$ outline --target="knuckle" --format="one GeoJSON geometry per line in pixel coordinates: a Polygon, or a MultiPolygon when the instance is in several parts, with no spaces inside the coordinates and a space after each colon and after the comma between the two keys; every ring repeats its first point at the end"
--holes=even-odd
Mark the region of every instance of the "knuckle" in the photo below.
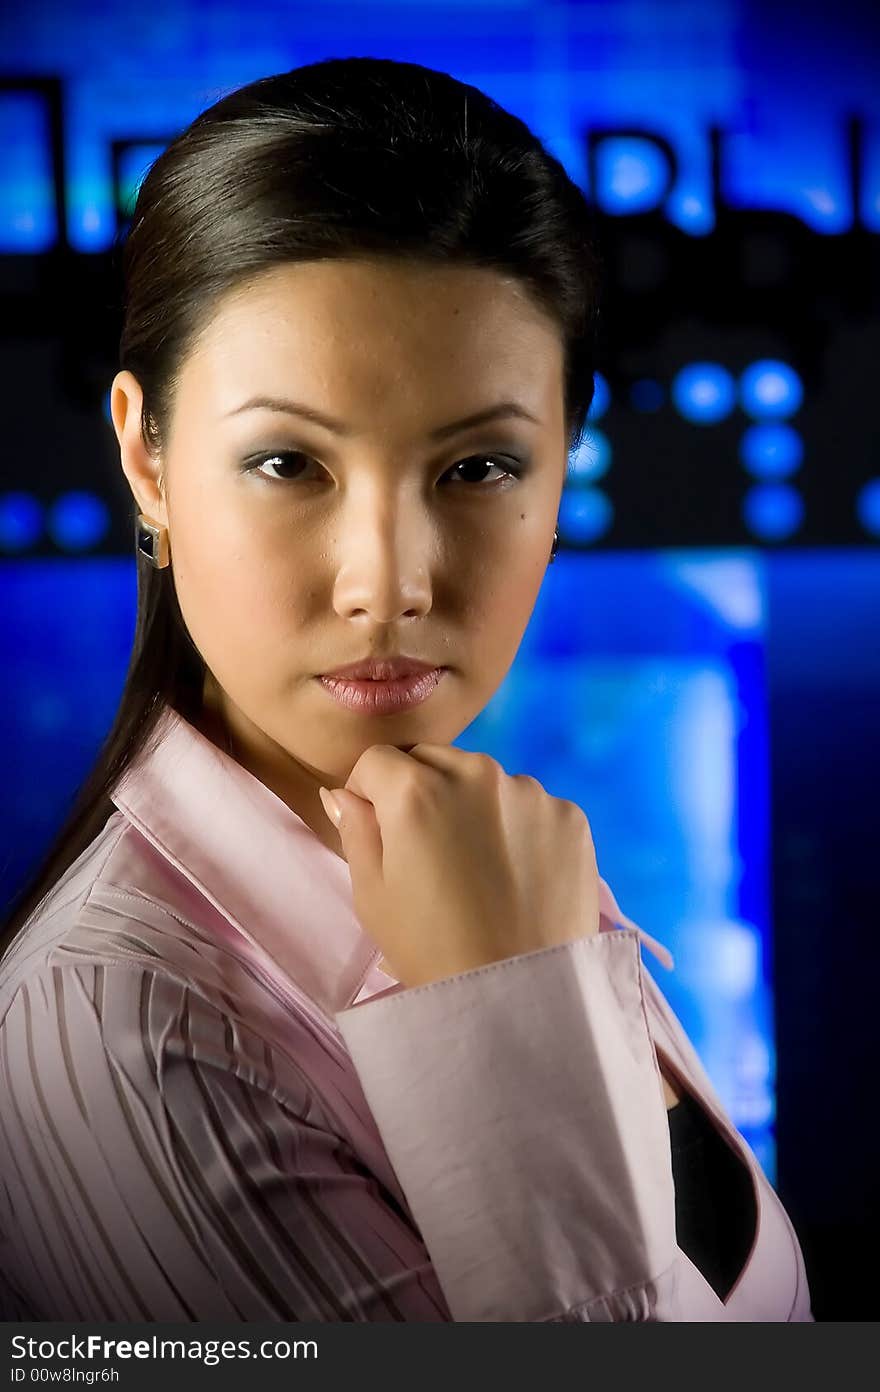
{"type": "Polygon", "coordinates": [[[497,760],[484,752],[476,751],[463,751],[462,768],[463,772],[474,778],[491,783],[497,782],[504,772],[497,760]]]}
{"type": "Polygon", "coordinates": [[[576,827],[585,828],[589,826],[587,817],[580,805],[571,799],[557,799],[560,807],[560,814],[566,822],[576,827]]]}
{"type": "Polygon", "coordinates": [[[500,762],[493,757],[488,755],[482,755],[479,770],[482,776],[488,781],[494,784],[498,783],[507,778],[507,774],[500,762]]]}
{"type": "Polygon", "coordinates": [[[528,774],[518,774],[513,777],[520,787],[533,793],[539,793],[546,796],[546,790],[539,780],[533,776],[528,774]]]}
{"type": "Polygon", "coordinates": [[[360,755],[353,766],[352,773],[356,769],[372,768],[373,764],[382,761],[388,746],[380,744],[374,744],[367,747],[360,755]]]}
{"type": "Polygon", "coordinates": [[[402,800],[407,810],[416,813],[421,809],[435,805],[445,783],[443,773],[430,765],[414,762],[411,768],[407,769],[402,786],[402,800]]]}

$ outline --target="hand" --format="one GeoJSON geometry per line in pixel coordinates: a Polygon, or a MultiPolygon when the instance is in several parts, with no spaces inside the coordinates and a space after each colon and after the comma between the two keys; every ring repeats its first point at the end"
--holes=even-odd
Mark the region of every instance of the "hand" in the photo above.
{"type": "Polygon", "coordinates": [[[553,797],[530,775],[509,776],[493,757],[444,745],[419,743],[406,753],[391,745],[373,744],[358,758],[343,789],[331,790],[343,812],[339,830],[351,874],[355,911],[364,930],[380,948],[393,974],[407,987],[424,984],[486,964],[599,932],[599,878],[590,826],[581,808],[574,802],[553,797]]]}

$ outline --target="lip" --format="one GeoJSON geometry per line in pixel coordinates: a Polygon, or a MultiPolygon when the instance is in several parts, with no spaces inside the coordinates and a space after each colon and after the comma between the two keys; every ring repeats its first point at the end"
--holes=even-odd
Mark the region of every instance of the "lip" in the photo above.
{"type": "Polygon", "coordinates": [[[406,675],[386,680],[341,678],[333,674],[320,675],[317,679],[326,692],[343,706],[360,714],[377,715],[388,715],[407,710],[424,702],[437,687],[447,669],[443,667],[430,668],[418,663],[418,670],[406,675]]]}
{"type": "Polygon", "coordinates": [[[402,655],[381,659],[375,658],[344,665],[319,675],[332,679],[390,681],[438,670],[437,665],[402,655]]]}

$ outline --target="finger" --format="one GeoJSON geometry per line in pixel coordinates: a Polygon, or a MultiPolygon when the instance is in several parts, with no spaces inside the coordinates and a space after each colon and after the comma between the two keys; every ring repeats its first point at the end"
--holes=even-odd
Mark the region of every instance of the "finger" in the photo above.
{"type": "Polygon", "coordinates": [[[408,754],[394,745],[376,744],[368,747],[354,764],[344,787],[373,804],[379,822],[384,825],[388,819],[405,810],[400,794],[407,780],[413,778],[415,766],[441,773],[462,775],[489,771],[498,772],[501,766],[488,755],[461,750],[453,746],[422,742],[411,747],[408,754]]]}
{"type": "Polygon", "coordinates": [[[486,771],[504,772],[497,760],[484,752],[463,750],[456,746],[430,743],[420,743],[412,746],[410,756],[427,765],[441,770],[460,773],[486,771]]]}
{"type": "Polygon", "coordinates": [[[377,743],[368,747],[359,757],[353,766],[343,786],[360,797],[368,799],[375,804],[380,800],[384,791],[396,784],[399,778],[412,768],[411,757],[393,745],[377,743]]]}
{"type": "Polygon", "coordinates": [[[346,788],[330,788],[330,792],[341,812],[341,817],[337,825],[345,857],[350,869],[353,882],[369,899],[382,883],[383,848],[381,834],[375,810],[371,802],[355,794],[346,788]]]}

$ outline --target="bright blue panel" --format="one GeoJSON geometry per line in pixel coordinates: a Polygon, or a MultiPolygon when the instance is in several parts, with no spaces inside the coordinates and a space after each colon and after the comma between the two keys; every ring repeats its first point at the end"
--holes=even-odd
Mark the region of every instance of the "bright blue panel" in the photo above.
{"type": "Polygon", "coordinates": [[[773,1139],[775,1056],[769,971],[768,762],[762,654],[764,637],[763,560],[758,554],[709,553],[562,554],[547,576],[516,662],[490,705],[457,741],[461,747],[490,750],[509,772],[530,772],[554,795],[575,800],[590,818],[600,868],[626,914],[672,949],[677,968],[670,975],[649,956],[644,959],[679,1014],[725,1103],[770,1175],[776,1166],[773,1139]]]}
{"type": "MultiPolygon", "coordinates": [[[[665,203],[664,215],[692,236],[708,235],[715,225],[710,178],[709,123],[722,129],[722,194],[732,207],[759,207],[790,212],[822,235],[848,230],[856,210],[869,228],[880,229],[880,141],[865,139],[860,207],[854,210],[841,121],[850,111],[862,115],[869,131],[880,113],[876,50],[868,24],[839,14],[839,6],[816,7],[793,25],[791,8],[747,0],[683,0],[674,4],[597,0],[419,0],[327,0],[305,7],[255,0],[244,10],[237,0],[183,0],[139,13],[136,42],[132,40],[131,9],[120,0],[94,0],[69,6],[37,1],[0,12],[0,46],[6,71],[57,74],[66,82],[69,238],[79,251],[107,249],[114,235],[109,141],[120,134],[145,140],[175,133],[219,95],[250,80],[327,56],[365,53],[422,62],[475,83],[532,124],[579,182],[587,181],[582,137],[586,127],[633,127],[668,138],[677,153],[680,174],[665,203]]],[[[18,106],[12,143],[4,136],[6,168],[0,190],[0,251],[43,250],[52,232],[54,208],[44,121],[18,106]]],[[[665,158],[643,140],[616,141],[599,158],[597,198],[612,213],[649,206],[665,178],[665,158]]]]}
{"type": "Polygon", "coordinates": [[[48,114],[43,97],[30,92],[0,91],[0,148],[2,152],[2,181],[0,185],[0,252],[39,252],[49,249],[57,240],[57,222],[55,214],[50,155],[48,114]]]}

